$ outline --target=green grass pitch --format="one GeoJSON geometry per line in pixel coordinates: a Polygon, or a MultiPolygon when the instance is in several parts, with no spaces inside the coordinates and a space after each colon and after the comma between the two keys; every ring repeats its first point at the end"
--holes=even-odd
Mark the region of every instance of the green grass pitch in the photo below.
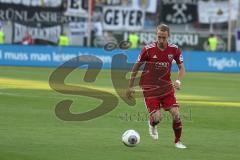
{"type": "MultiPolygon", "coordinates": [[[[175,160],[212,160],[216,159],[223,160],[237,160],[240,156],[240,120],[239,116],[240,112],[240,74],[220,73],[187,73],[183,81],[183,86],[182,90],[177,92],[178,101],[181,106],[181,110],[184,126],[182,140],[189,148],[182,150],[176,149],[173,144],[173,134],[171,126],[171,121],[168,113],[164,113],[164,118],[159,127],[159,141],[153,141],[148,134],[147,117],[147,113],[142,99],[137,99],[137,105],[133,107],[129,106],[120,99],[117,107],[111,112],[101,117],[85,122],[71,122],[63,121],[57,118],[54,111],[56,104],[62,100],[66,99],[70,99],[74,101],[70,111],[77,113],[83,112],[95,108],[101,101],[90,98],[81,96],[74,96],[61,94],[50,89],[48,83],[48,79],[54,68],[3,67],[0,67],[0,160],[114,160],[144,160],[148,159],[175,160]],[[137,147],[131,148],[124,146],[121,142],[121,134],[128,129],[135,129],[141,134],[141,142],[137,147]]],[[[109,70],[102,70],[95,83],[90,83],[92,88],[96,87],[112,93],[116,94],[112,86],[110,74],[109,70]]],[[[88,84],[81,79],[85,71],[79,70],[75,70],[68,78],[69,82],[77,84],[88,84]]],[[[173,74],[173,79],[177,74],[173,74]]]]}

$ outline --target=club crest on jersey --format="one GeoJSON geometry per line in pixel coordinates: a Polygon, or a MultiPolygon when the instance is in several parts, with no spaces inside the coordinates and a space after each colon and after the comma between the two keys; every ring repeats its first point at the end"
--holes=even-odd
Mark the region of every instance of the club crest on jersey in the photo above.
{"type": "Polygon", "coordinates": [[[168,57],[169,60],[173,60],[173,54],[169,54],[168,57]]]}

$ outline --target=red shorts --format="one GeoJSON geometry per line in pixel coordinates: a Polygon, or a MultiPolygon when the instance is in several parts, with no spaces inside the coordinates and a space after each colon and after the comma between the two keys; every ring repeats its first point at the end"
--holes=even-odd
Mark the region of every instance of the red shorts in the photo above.
{"type": "Polygon", "coordinates": [[[167,111],[171,108],[174,107],[179,107],[179,105],[176,101],[176,96],[175,98],[174,92],[171,93],[163,97],[157,97],[149,98],[145,98],[145,104],[149,112],[149,113],[156,112],[154,111],[161,109],[159,108],[163,108],[166,112],[167,111]]]}

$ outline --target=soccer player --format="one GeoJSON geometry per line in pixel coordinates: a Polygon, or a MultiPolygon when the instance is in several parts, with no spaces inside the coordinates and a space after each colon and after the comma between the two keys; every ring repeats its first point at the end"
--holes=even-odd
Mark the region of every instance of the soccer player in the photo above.
{"type": "Polygon", "coordinates": [[[182,131],[182,123],[180,118],[179,109],[179,105],[176,101],[175,94],[175,89],[179,90],[181,86],[181,80],[185,72],[181,51],[178,46],[167,42],[170,35],[170,30],[168,26],[164,24],[160,24],[162,25],[157,26],[157,41],[145,46],[142,50],[139,56],[137,61],[134,65],[132,69],[131,77],[129,82],[129,86],[127,90],[126,95],[129,99],[133,98],[133,95],[135,91],[133,87],[136,75],[141,65],[145,64],[144,69],[141,75],[140,84],[141,89],[142,87],[145,103],[147,108],[150,115],[149,124],[149,134],[154,140],[158,140],[158,135],[157,126],[161,120],[162,116],[160,109],[162,108],[166,111],[169,111],[172,117],[173,121],[172,127],[175,135],[175,147],[180,148],[186,148],[180,140],[181,135],[182,131]],[[179,69],[177,79],[172,85],[171,78],[170,80],[171,72],[172,60],[175,60],[179,69]]]}

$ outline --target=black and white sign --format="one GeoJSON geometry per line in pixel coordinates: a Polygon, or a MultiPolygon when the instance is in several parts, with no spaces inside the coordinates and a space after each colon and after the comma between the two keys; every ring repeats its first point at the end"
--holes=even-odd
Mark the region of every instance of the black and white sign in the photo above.
{"type": "Polygon", "coordinates": [[[10,20],[18,22],[45,22],[53,24],[54,23],[62,23],[74,21],[79,21],[79,17],[68,16],[64,16],[62,13],[62,12],[61,8],[41,7],[36,7],[20,5],[11,5],[3,3],[0,3],[0,20],[6,21],[4,20],[10,20]]]}
{"type": "Polygon", "coordinates": [[[106,5],[103,9],[104,16],[103,25],[104,30],[134,30],[134,31],[142,29],[144,25],[145,14],[144,11],[136,9],[129,8],[123,7],[106,7],[106,5]]]}
{"type": "MultiPolygon", "coordinates": [[[[74,36],[78,36],[87,37],[88,35],[88,23],[86,22],[71,22],[70,24],[69,22],[69,27],[71,35],[74,36]]],[[[94,31],[94,35],[97,36],[101,36],[103,35],[103,31],[101,22],[96,22],[92,23],[92,31],[94,31]]]]}
{"type": "Polygon", "coordinates": [[[71,22],[70,24],[69,22],[69,27],[71,35],[76,36],[78,36],[87,37],[88,31],[87,33],[88,28],[87,27],[87,23],[85,22],[71,22]]]}
{"type": "Polygon", "coordinates": [[[39,39],[55,43],[57,43],[59,37],[61,33],[61,26],[59,25],[47,27],[32,27],[24,25],[18,23],[14,23],[14,43],[21,42],[23,38],[27,32],[31,35],[33,39],[39,39]]]}
{"type": "Polygon", "coordinates": [[[61,6],[62,2],[62,0],[0,0],[0,3],[6,3],[10,5],[18,5],[33,6],[37,6],[52,7],[57,7],[61,6]]]}
{"type": "MultiPolygon", "coordinates": [[[[229,2],[227,1],[216,2],[212,1],[199,1],[198,4],[198,8],[199,22],[202,23],[208,24],[211,23],[219,23],[228,22],[229,18],[229,2]]],[[[231,3],[231,18],[232,20],[236,20],[238,17],[238,5],[239,0],[232,0],[231,3]]]]}
{"type": "Polygon", "coordinates": [[[65,15],[72,16],[83,17],[87,17],[88,15],[87,11],[83,8],[84,4],[85,1],[81,0],[67,0],[67,9],[65,13],[65,15]]]}
{"type": "Polygon", "coordinates": [[[168,23],[179,24],[183,24],[196,21],[197,19],[197,0],[170,0],[172,1],[167,0],[163,0],[162,3],[162,18],[164,22],[168,23]]]}

